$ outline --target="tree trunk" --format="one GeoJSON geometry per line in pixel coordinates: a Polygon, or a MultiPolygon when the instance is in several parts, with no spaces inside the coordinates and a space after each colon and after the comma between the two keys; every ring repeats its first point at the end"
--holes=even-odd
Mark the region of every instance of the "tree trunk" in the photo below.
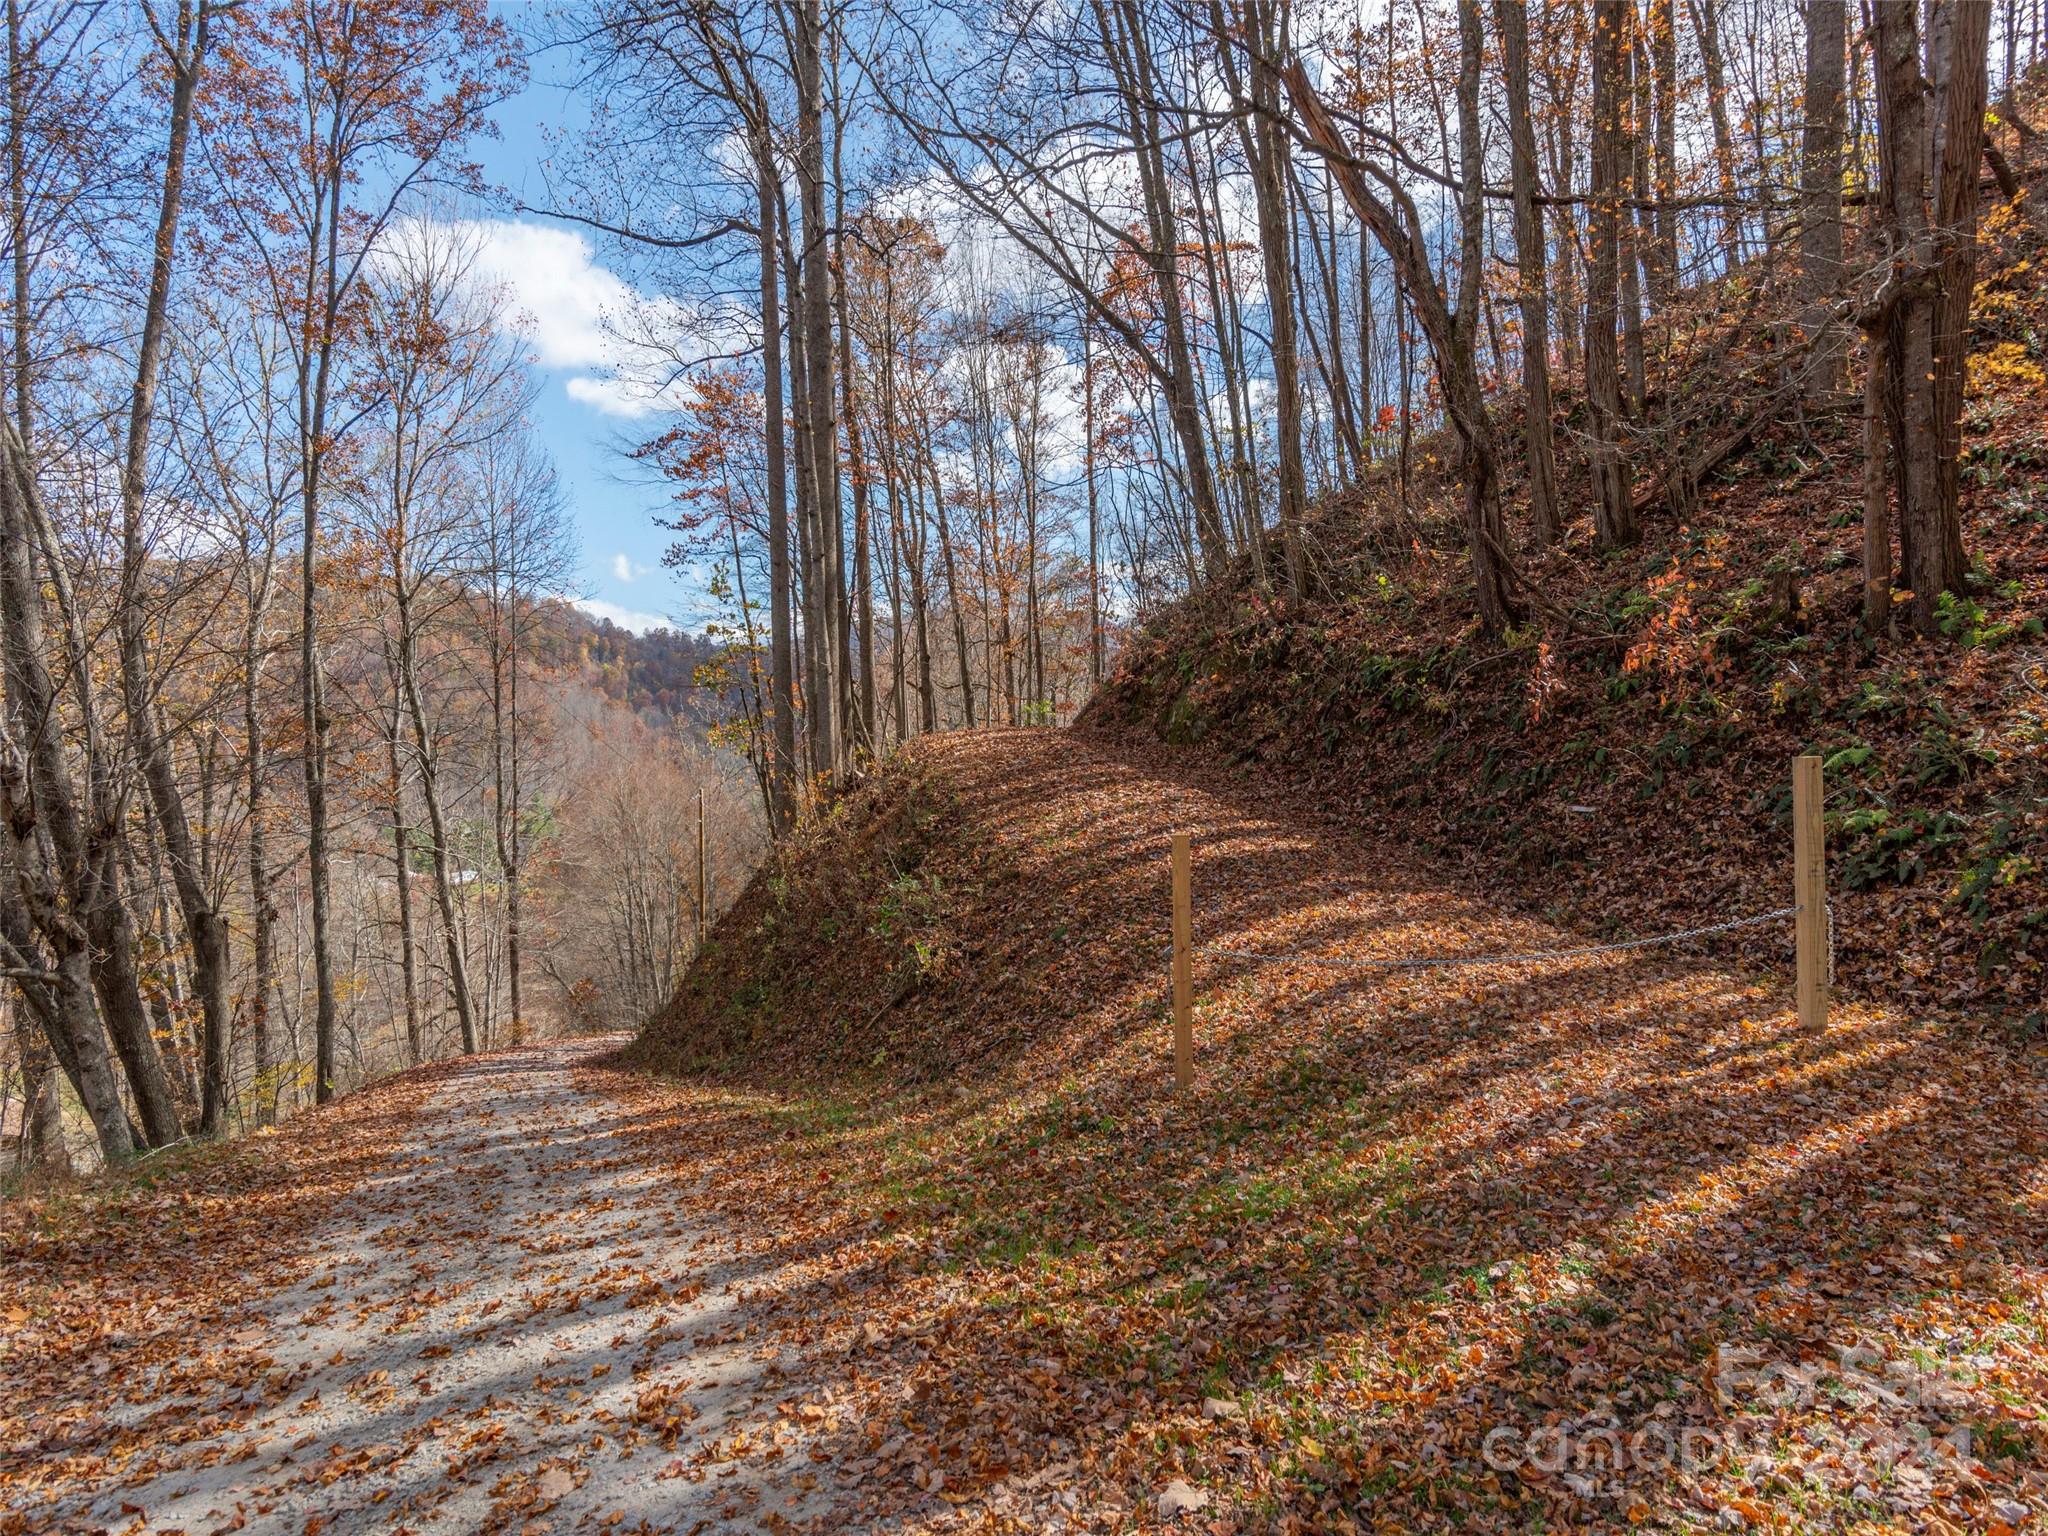
{"type": "Polygon", "coordinates": [[[1866,631],[1875,637],[1890,629],[1892,578],[1889,480],[1886,472],[1888,388],[1886,382],[1888,316],[1883,324],[1870,329],[1863,423],[1864,463],[1862,473],[1863,513],[1862,556],[1863,580],[1863,617],[1866,631]]]}
{"type": "Polygon", "coordinates": [[[1937,13],[1949,21],[1940,33],[1931,71],[1937,91],[1935,225],[1940,234],[1940,272],[1932,307],[1932,414],[1937,433],[1933,499],[1914,537],[1920,563],[1907,573],[1914,589],[1914,621],[1923,634],[1938,629],[1936,602],[1941,593],[1963,591],[1968,565],[1962,538],[1959,499],[1961,425],[1968,347],[1968,320],[1974,293],[1982,159],[1988,98],[1988,54],[1991,14],[1990,0],[1952,0],[1937,13]]]}
{"type": "Polygon", "coordinates": [[[965,621],[957,571],[956,554],[950,528],[943,487],[930,447],[929,432],[926,428],[925,460],[933,497],[955,642],[959,681],[963,696],[966,727],[971,729],[977,724],[965,621]]]}
{"type": "Polygon", "coordinates": [[[1462,353],[1475,354],[1486,251],[1486,209],[1484,195],[1484,143],[1480,112],[1481,77],[1484,45],[1478,0],[1458,0],[1459,68],[1455,88],[1460,189],[1458,200],[1460,241],[1456,308],[1452,316],[1454,343],[1462,353]]]}
{"type": "Polygon", "coordinates": [[[181,9],[174,49],[170,124],[149,279],[128,417],[121,484],[122,552],[117,618],[122,697],[131,747],[140,766],[172,877],[192,957],[193,980],[203,1019],[200,1134],[213,1135],[223,1129],[229,1096],[228,1063],[231,1030],[228,927],[213,901],[185,811],[169,745],[154,725],[142,592],[147,580],[144,517],[150,440],[182,206],[183,183],[195,93],[209,43],[210,5],[201,0],[195,13],[189,0],[181,9]]]}
{"type": "Polygon", "coordinates": [[[1677,34],[1673,0],[1649,0],[1647,24],[1651,79],[1654,95],[1654,120],[1652,139],[1654,194],[1659,206],[1653,211],[1654,245],[1652,300],[1661,309],[1675,297],[1679,279],[1678,211],[1672,205],[1678,194],[1677,147],[1678,103],[1677,34]]]}
{"type": "Polygon", "coordinates": [[[828,780],[839,770],[843,748],[836,663],[842,594],[839,578],[839,476],[831,266],[828,222],[822,49],[824,40],[821,0],[798,0],[793,10],[798,122],[795,160],[801,209],[801,312],[803,389],[812,494],[806,605],[811,621],[804,636],[811,660],[811,686],[804,704],[814,773],[828,780]]]}
{"type": "Polygon", "coordinates": [[[505,888],[506,916],[506,961],[512,1029],[515,1043],[524,1042],[526,1031],[523,982],[523,822],[520,772],[521,716],[519,707],[521,595],[517,582],[511,590],[507,637],[508,692],[510,713],[507,730],[507,787],[499,796],[505,831],[500,846],[500,865],[505,888]]]}
{"type": "Polygon", "coordinates": [[[1531,518],[1538,547],[1549,547],[1562,535],[1557,503],[1555,459],[1548,349],[1548,302],[1545,241],[1536,200],[1539,191],[1534,132],[1530,106],[1527,12],[1520,0],[1495,0],[1495,14],[1502,39],[1503,67],[1511,142],[1511,186],[1518,267],[1518,300],[1522,323],[1525,434],[1531,518]]]}
{"type": "Polygon", "coordinates": [[[246,826],[251,946],[251,971],[247,991],[249,1028],[253,1062],[253,1118],[259,1128],[275,1123],[277,1107],[276,1067],[270,1032],[270,1005],[275,982],[275,904],[272,898],[267,848],[267,751],[258,701],[261,671],[255,658],[260,617],[252,610],[249,635],[244,654],[243,701],[245,739],[246,826]]]}
{"type": "Polygon", "coordinates": [[[475,1054],[479,1048],[479,1034],[460,927],[456,915],[446,819],[440,792],[437,752],[418,683],[410,599],[400,591],[398,649],[399,679],[413,734],[413,754],[432,839],[432,859],[436,900],[442,927],[445,956],[464,1054],[475,1054]]]}
{"type": "MultiPolygon", "coordinates": [[[[327,441],[327,410],[341,281],[330,241],[325,267],[324,319],[313,347],[300,353],[297,374],[302,465],[301,478],[300,664],[301,668],[302,767],[306,796],[307,857],[315,983],[315,1103],[327,1103],[334,1097],[338,1010],[331,927],[331,880],[327,794],[327,753],[330,725],[324,694],[324,663],[319,644],[319,576],[321,492],[327,441]]],[[[316,324],[315,307],[320,300],[321,232],[317,222],[310,241],[306,301],[308,327],[316,324]]],[[[340,178],[331,177],[324,217],[328,230],[340,218],[340,178]]]]}
{"type": "Polygon", "coordinates": [[[398,913],[401,977],[408,1064],[417,1067],[425,1057],[418,982],[418,953],[411,887],[411,840],[404,812],[404,771],[401,740],[403,725],[395,688],[386,733],[390,828],[398,913]]]}
{"type": "MultiPolygon", "coordinates": [[[[1809,337],[1817,336],[1829,320],[1829,302],[1841,286],[1843,275],[1843,142],[1845,127],[1846,5],[1843,0],[1808,0],[1801,168],[1800,255],[1800,289],[1805,305],[1802,322],[1809,337]]],[[[1807,392],[1816,404],[1834,396],[1841,388],[1845,354],[1840,341],[1822,341],[1808,363],[1807,392]]]]}
{"type": "Polygon", "coordinates": [[[1279,461],[1279,524],[1288,591],[1300,597],[1306,592],[1308,578],[1302,528],[1308,494],[1303,460],[1298,345],[1291,252],[1287,137],[1280,119],[1280,82],[1274,63],[1290,53],[1284,0],[1248,0],[1246,18],[1257,44],[1251,66],[1253,181],[1266,283],[1279,461]]]}
{"type": "Polygon", "coordinates": [[[61,1177],[71,1172],[69,1153],[64,1141],[61,1114],[60,1077],[47,1038],[39,1034],[28,1006],[17,1007],[13,1021],[22,1080],[23,1120],[19,1165],[23,1170],[33,1168],[61,1177]]]}
{"type": "Polygon", "coordinates": [[[1625,36],[1623,10],[1632,0],[1594,0],[1592,41],[1593,117],[1590,199],[1591,247],[1585,353],[1595,499],[1596,536],[1604,546],[1632,544],[1638,535],[1619,435],[1623,417],[1617,344],[1622,178],[1622,103],[1625,36]]]}
{"type": "Polygon", "coordinates": [[[103,1157],[109,1165],[127,1161],[136,1149],[94,1000],[90,966],[91,941],[77,907],[88,872],[84,832],[67,758],[57,732],[55,690],[43,658],[41,594],[31,558],[26,502],[34,488],[26,473],[24,443],[13,420],[0,421],[0,662],[4,662],[4,716],[0,716],[0,809],[9,839],[14,890],[0,905],[9,944],[30,959],[29,924],[41,937],[50,957],[45,1028],[51,1047],[93,1123],[103,1157]]]}
{"type": "Polygon", "coordinates": [[[879,755],[878,717],[879,709],[875,672],[870,515],[871,491],[854,391],[854,364],[844,283],[836,286],[836,315],[841,356],[842,410],[846,425],[848,462],[847,471],[852,482],[854,503],[853,617],[857,627],[858,700],[856,745],[871,757],[879,755]]]}
{"type": "Polygon", "coordinates": [[[1872,32],[1880,119],[1880,201],[1896,291],[1890,315],[1887,369],[1903,575],[1912,592],[1911,623],[1922,635],[1938,633],[1940,596],[1961,589],[1966,573],[1958,504],[1957,462],[1967,317],[1975,266],[1974,250],[1988,43],[1989,0],[1952,0],[1936,11],[1929,46],[1933,91],[1923,78],[1916,5],[1877,4],[1872,32]]]}
{"type": "Polygon", "coordinates": [[[91,947],[93,984],[103,1018],[123,1066],[148,1145],[161,1148],[182,1139],[184,1130],[141,990],[132,917],[123,899],[120,859],[121,838],[118,829],[98,832],[88,858],[94,870],[91,896],[82,916],[91,947]]]}
{"type": "MultiPolygon", "coordinates": [[[[1373,193],[1298,59],[1288,63],[1284,78],[1308,138],[1327,159],[1356,215],[1372,229],[1392,262],[1396,286],[1407,290],[1431,347],[1446,406],[1464,452],[1466,529],[1475,587],[1475,602],[1482,630],[1493,634],[1520,618],[1520,609],[1510,593],[1504,530],[1500,517],[1498,463],[1491,424],[1469,339],[1471,323],[1452,314],[1431,266],[1420,216],[1397,178],[1382,173],[1378,179],[1401,213],[1373,193]]],[[[1476,191],[1477,175],[1466,179],[1476,191]]]]}
{"type": "MultiPolygon", "coordinates": [[[[1620,299],[1627,410],[1631,418],[1640,422],[1647,409],[1647,376],[1642,285],[1643,229],[1648,219],[1637,208],[1623,212],[1618,221],[1620,240],[1620,299]]],[[[1619,52],[1625,125],[1621,133],[1628,191],[1638,203],[1649,191],[1648,148],[1644,141],[1649,96],[1646,70],[1638,59],[1636,0],[1626,0],[1616,11],[1625,29],[1619,52]]]]}
{"type": "Polygon", "coordinates": [[[1172,190],[1163,159],[1164,128],[1161,124],[1149,42],[1135,0],[1095,0],[1094,9],[1102,42],[1118,75],[1128,131],[1134,146],[1148,238],[1143,256],[1150,268],[1157,295],[1166,368],[1162,385],[1182,459],[1205,574],[1216,575],[1230,555],[1210,461],[1208,443],[1189,338],[1179,269],[1180,247],[1172,190]]]}
{"type": "Polygon", "coordinates": [[[1080,314],[1083,386],[1083,460],[1085,487],[1088,552],[1088,574],[1089,672],[1091,689],[1100,688],[1104,673],[1104,638],[1102,629],[1099,494],[1096,449],[1096,389],[1091,327],[1085,309],[1080,314]]]}
{"type": "Polygon", "coordinates": [[[1725,270],[1732,272],[1743,260],[1742,214],[1739,205],[1733,133],[1727,105],[1728,91],[1725,59],[1721,39],[1718,0],[1692,0],[1692,15],[1706,82],[1718,195],[1722,206],[1723,254],[1725,270]]]}
{"type": "Polygon", "coordinates": [[[768,814],[772,829],[786,833],[794,821],[796,743],[793,627],[783,382],[783,352],[776,220],[780,205],[772,147],[764,142],[756,145],[760,227],[760,269],[769,558],[771,593],[770,672],[772,739],[768,814]]]}

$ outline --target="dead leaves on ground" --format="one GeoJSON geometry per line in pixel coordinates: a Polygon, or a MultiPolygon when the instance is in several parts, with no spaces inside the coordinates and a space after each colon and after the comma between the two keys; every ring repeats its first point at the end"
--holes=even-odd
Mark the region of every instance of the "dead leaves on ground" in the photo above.
{"type": "Polygon", "coordinates": [[[1168,1092],[1163,963],[1167,830],[1195,833],[1198,940],[1355,956],[1560,946],[1572,937],[1508,918],[1408,860],[1350,842],[1290,793],[1169,754],[1014,731],[929,741],[863,789],[860,804],[722,931],[708,976],[636,1051],[675,1063],[693,1051],[712,1076],[622,1090],[689,1184],[716,1172],[710,1202],[778,1277],[761,1299],[846,1428],[823,1439],[865,1515],[933,1526],[1125,1528],[1166,1520],[1217,1531],[1475,1528],[1982,1529],[2048,1498],[2048,1301],[2048,1063],[1969,1031],[1848,1006],[1823,1040],[1797,1036],[1782,989],[1666,956],[1566,962],[1530,970],[1360,977],[1205,960],[1198,970],[1199,1090],[1185,1102],[1168,1092]],[[945,811],[916,845],[924,930],[949,952],[1000,962],[927,980],[871,1025],[859,944],[837,959],[818,922],[856,934],[900,913],[907,783],[945,811]],[[1690,1429],[1717,1438],[1676,1465],[1658,1463],[1659,1435],[1690,1429]],[[1199,1513],[1160,1506],[1176,1480],[1215,1499],[1199,1513]],[[1716,1373],[1724,1348],[1759,1352],[1747,1375],[1716,1373]],[[933,1059],[958,1065],[949,1082],[922,1081],[933,1059]]]}
{"type": "Polygon", "coordinates": [[[0,1375],[7,1383],[0,1404],[0,1534],[33,1529],[27,1505],[71,1486],[120,1483],[165,1447],[182,1448],[193,1464],[228,1453],[227,1429],[291,1385],[258,1348],[263,1335],[234,1322],[241,1305],[292,1280],[299,1253],[279,1236],[305,1230],[343,1193],[377,1167],[445,1069],[430,1069],[391,1080],[375,1092],[296,1119],[282,1131],[241,1142],[178,1148],[96,1183],[64,1186],[5,1202],[0,1212],[0,1375]]]}

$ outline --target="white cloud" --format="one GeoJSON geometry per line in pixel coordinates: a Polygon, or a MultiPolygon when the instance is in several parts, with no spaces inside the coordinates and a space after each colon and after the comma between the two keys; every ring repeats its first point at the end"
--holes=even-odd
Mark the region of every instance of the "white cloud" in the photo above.
{"type": "Polygon", "coordinates": [[[634,564],[626,554],[622,552],[614,555],[612,561],[612,571],[615,579],[623,583],[631,582],[635,577],[636,572],[634,564]]]}
{"type": "Polygon", "coordinates": [[[574,605],[594,618],[606,620],[635,634],[644,634],[657,629],[674,629],[674,624],[667,616],[627,608],[599,599],[578,599],[574,605]]]}
{"type": "Polygon", "coordinates": [[[607,376],[573,375],[567,379],[565,389],[570,398],[610,416],[631,419],[681,407],[686,392],[678,385],[667,386],[637,378],[622,370],[607,376]]]}
{"type": "Polygon", "coordinates": [[[734,346],[740,313],[694,307],[641,289],[598,261],[595,246],[579,231],[520,220],[462,220],[449,226],[474,249],[475,278],[505,295],[512,322],[531,345],[539,365],[566,375],[562,385],[571,399],[613,417],[632,419],[677,409],[686,393],[678,380],[695,358],[721,354],[734,346]]]}
{"type": "Polygon", "coordinates": [[[481,278],[503,286],[515,302],[539,361],[546,367],[565,369],[605,368],[616,362],[618,342],[606,329],[606,318],[631,306],[641,297],[621,277],[596,263],[590,242],[578,232],[533,223],[501,220],[474,222],[467,229],[479,242],[476,266],[481,278]]]}

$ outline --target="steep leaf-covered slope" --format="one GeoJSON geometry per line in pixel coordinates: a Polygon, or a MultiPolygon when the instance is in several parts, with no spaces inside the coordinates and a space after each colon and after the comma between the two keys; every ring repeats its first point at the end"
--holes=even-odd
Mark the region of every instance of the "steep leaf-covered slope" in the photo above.
{"type": "Polygon", "coordinates": [[[1504,913],[1485,884],[1329,814],[1296,782],[1195,751],[1046,730],[930,738],[864,783],[720,924],[712,951],[628,1054],[675,1072],[649,1095],[702,1193],[763,1263],[761,1352],[776,1351],[853,1524],[921,1529],[1148,1529],[1192,1496],[1210,1530],[1990,1529],[2048,1501],[2041,1309],[2048,1058],[2005,1033],[1852,1001],[1820,1037],[1793,1028],[1781,927],[1719,964],[1696,948],[1432,971],[1364,972],[1318,963],[1575,947],[1578,934],[1504,913]],[[1194,838],[1195,937],[1202,946],[1310,956],[1280,965],[1197,958],[1195,1087],[1173,1092],[1166,1011],[1167,843],[1174,829],[1194,838]],[[1656,1453],[1685,1430],[1686,1463],[1656,1453]],[[1612,1445],[1648,1447],[1617,1466],[1612,1445]]]}

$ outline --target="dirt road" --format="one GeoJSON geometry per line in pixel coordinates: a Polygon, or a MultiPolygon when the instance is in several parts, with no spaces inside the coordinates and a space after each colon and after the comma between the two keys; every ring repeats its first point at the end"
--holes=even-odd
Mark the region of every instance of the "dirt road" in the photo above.
{"type": "MultiPolygon", "coordinates": [[[[741,1298],[756,1274],[686,1217],[669,1173],[632,1134],[620,1105],[578,1083],[578,1070],[609,1042],[538,1047],[471,1060],[448,1077],[378,1172],[340,1200],[315,1230],[276,1236],[303,1249],[297,1281],[257,1302],[234,1336],[269,1367],[204,1412],[179,1414],[176,1441],[142,1452],[94,1488],[52,1486],[8,1511],[32,1529],[147,1531],[697,1531],[801,1524],[825,1511],[827,1497],[776,1402],[786,1386],[777,1357],[754,1344],[741,1298]]],[[[172,1406],[141,1381],[122,1413],[131,1428],[172,1406]]]]}

